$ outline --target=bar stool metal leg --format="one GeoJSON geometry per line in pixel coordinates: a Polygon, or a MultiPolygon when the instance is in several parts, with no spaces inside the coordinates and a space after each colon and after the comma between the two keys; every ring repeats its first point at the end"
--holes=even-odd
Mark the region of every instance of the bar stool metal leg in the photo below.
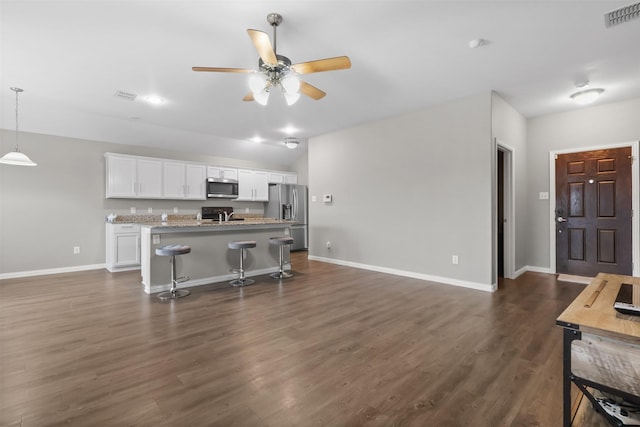
{"type": "Polygon", "coordinates": [[[156,255],[163,256],[169,256],[171,275],[171,287],[169,291],[165,291],[158,294],[157,297],[162,300],[169,300],[184,297],[190,294],[190,291],[186,289],[177,289],[177,284],[184,281],[189,280],[189,278],[185,276],[185,277],[176,278],[176,255],[181,255],[189,253],[192,249],[190,247],[181,245],[168,245],[156,249],[156,255]]]}
{"type": "Polygon", "coordinates": [[[251,248],[256,246],[256,241],[235,241],[229,243],[229,249],[240,249],[240,254],[239,269],[231,271],[236,272],[240,275],[235,279],[229,282],[231,286],[240,287],[250,285],[255,283],[255,280],[251,279],[245,277],[244,260],[247,248],[251,248]]]}
{"type": "Polygon", "coordinates": [[[272,237],[268,240],[271,245],[278,245],[279,249],[279,271],[275,273],[270,274],[270,277],[277,279],[281,279],[293,277],[293,275],[285,271],[284,270],[284,249],[285,245],[291,245],[294,241],[292,237],[288,236],[281,236],[277,237],[272,237]]]}

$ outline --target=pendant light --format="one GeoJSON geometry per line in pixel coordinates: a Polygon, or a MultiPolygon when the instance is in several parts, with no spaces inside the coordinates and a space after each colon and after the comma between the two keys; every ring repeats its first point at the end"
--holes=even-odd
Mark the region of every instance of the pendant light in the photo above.
{"type": "Polygon", "coordinates": [[[18,142],[19,127],[18,124],[18,94],[24,90],[16,87],[10,87],[10,90],[14,91],[16,96],[15,109],[16,122],[15,139],[15,150],[6,154],[0,159],[0,163],[5,164],[24,166],[36,166],[37,164],[30,160],[24,153],[20,152],[18,142]]]}

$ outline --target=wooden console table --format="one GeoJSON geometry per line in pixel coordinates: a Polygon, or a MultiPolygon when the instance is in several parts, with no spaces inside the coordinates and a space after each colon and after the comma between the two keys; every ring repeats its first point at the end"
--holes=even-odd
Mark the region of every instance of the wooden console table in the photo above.
{"type": "MultiPolygon", "coordinates": [[[[586,388],[589,387],[621,397],[630,402],[640,405],[640,317],[620,314],[614,309],[613,305],[622,282],[640,286],[640,278],[600,273],[578,296],[556,320],[556,324],[564,328],[563,341],[563,424],[567,427],[571,426],[572,418],[571,384],[574,383],[596,408],[598,405],[594,397],[586,388]]],[[[619,425],[616,419],[610,416],[605,411],[599,411],[613,425],[619,425]]]]}

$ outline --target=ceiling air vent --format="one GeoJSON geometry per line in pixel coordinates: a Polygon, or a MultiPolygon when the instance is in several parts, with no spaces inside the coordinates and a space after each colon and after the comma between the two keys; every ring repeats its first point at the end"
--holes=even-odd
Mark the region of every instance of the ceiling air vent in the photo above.
{"type": "Polygon", "coordinates": [[[114,95],[114,96],[125,100],[134,101],[137,97],[137,95],[123,91],[117,91],[114,95]]]}
{"type": "Polygon", "coordinates": [[[640,18],[640,3],[636,3],[610,12],[605,13],[605,25],[607,28],[621,24],[636,18],[640,18]]]}

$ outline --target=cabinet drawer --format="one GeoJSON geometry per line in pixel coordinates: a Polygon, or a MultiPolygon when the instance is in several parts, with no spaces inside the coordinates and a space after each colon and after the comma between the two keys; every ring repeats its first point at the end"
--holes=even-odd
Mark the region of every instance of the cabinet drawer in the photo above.
{"type": "Polygon", "coordinates": [[[125,224],[113,224],[113,232],[116,233],[125,233],[140,232],[140,225],[138,224],[131,224],[127,223],[125,224]]]}

